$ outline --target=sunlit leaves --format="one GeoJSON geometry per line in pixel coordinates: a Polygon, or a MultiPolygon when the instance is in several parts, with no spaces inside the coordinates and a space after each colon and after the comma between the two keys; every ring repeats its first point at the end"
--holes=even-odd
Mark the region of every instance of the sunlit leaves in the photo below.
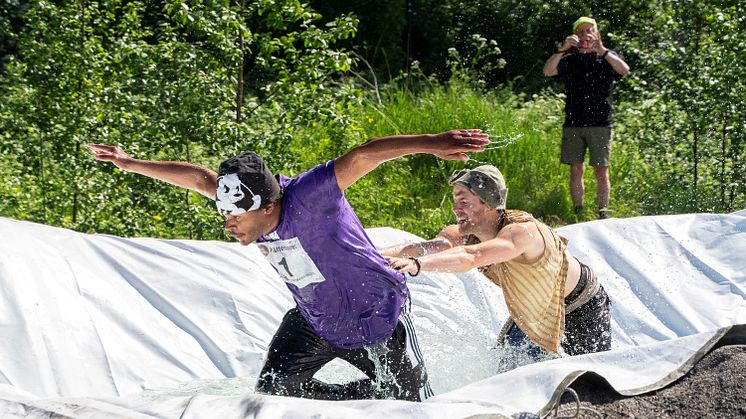
{"type": "Polygon", "coordinates": [[[319,16],[298,1],[191,2],[169,1],[158,3],[111,0],[95,2],[35,3],[24,16],[24,30],[17,34],[18,47],[1,79],[0,129],[4,159],[0,164],[6,183],[0,188],[3,198],[0,214],[90,231],[162,236],[224,238],[215,224],[214,207],[204,199],[152,180],[121,172],[108,165],[94,162],[83,145],[91,141],[120,145],[136,157],[193,161],[211,167],[232,154],[251,148],[267,153],[276,171],[296,165],[296,158],[279,152],[293,146],[292,126],[318,121],[344,124],[347,113],[344,104],[359,97],[350,87],[335,85],[340,73],[349,69],[352,61],[344,52],[334,49],[335,41],[354,35],[356,19],[346,16],[321,27],[314,26],[319,16]]]}
{"type": "MultiPolygon", "coordinates": [[[[659,167],[671,194],[680,194],[682,204],[689,210],[730,211],[745,204],[746,180],[743,168],[746,161],[746,130],[734,122],[746,119],[746,67],[745,28],[743,16],[733,8],[714,1],[659,1],[654,11],[657,17],[638,28],[651,36],[619,39],[626,49],[634,53],[639,62],[628,81],[635,96],[628,96],[630,116],[624,122],[635,127],[642,145],[659,158],[669,159],[669,164],[659,167]],[[634,106],[635,97],[643,106],[634,106]]],[[[655,212],[656,198],[652,196],[648,205],[655,212]]]]}

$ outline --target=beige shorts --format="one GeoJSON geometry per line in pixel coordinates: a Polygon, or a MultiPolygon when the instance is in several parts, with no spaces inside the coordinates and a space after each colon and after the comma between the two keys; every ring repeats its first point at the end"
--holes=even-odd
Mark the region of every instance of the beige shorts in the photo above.
{"type": "Polygon", "coordinates": [[[589,165],[599,167],[609,167],[609,162],[612,138],[611,127],[563,127],[560,162],[566,164],[584,163],[586,147],[589,151],[589,165]]]}

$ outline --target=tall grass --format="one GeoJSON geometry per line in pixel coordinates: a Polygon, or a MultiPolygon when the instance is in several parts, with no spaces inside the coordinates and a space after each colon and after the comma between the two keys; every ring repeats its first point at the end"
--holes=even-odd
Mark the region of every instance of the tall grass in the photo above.
{"type": "MultiPolygon", "coordinates": [[[[390,83],[381,90],[381,100],[364,100],[346,110],[351,114],[343,122],[313,123],[307,126],[293,126],[287,138],[278,138],[263,148],[254,141],[239,146],[256,149],[265,155],[273,170],[292,176],[326,160],[334,158],[369,138],[395,134],[432,133],[461,128],[478,128],[490,134],[494,143],[487,152],[473,154],[469,162],[453,162],[422,154],[409,156],[386,163],[351,187],[346,193],[365,227],[391,226],[430,238],[446,225],[453,222],[451,189],[447,181],[454,170],[491,163],[501,169],[508,184],[508,208],[524,209],[553,226],[579,221],[572,211],[568,189],[568,168],[558,162],[564,98],[551,93],[544,93],[527,99],[508,90],[484,91],[469,82],[456,78],[446,85],[436,83],[420,85],[415,89],[408,83],[390,83]]],[[[185,195],[183,191],[153,180],[120,172],[91,161],[86,163],[93,168],[95,180],[88,181],[84,190],[90,202],[106,202],[92,209],[97,213],[74,224],[62,214],[50,214],[43,222],[86,231],[131,236],[175,238],[225,239],[213,203],[197,194],[185,195]],[[109,184],[114,185],[112,193],[106,192],[109,184]]],[[[663,196],[649,175],[656,167],[642,162],[632,140],[620,128],[612,154],[612,208],[617,216],[637,215],[646,208],[641,204],[647,196],[663,196]]],[[[23,178],[12,155],[0,160],[0,172],[9,180],[0,190],[0,195],[8,197],[0,206],[0,215],[37,221],[39,217],[29,211],[24,186],[31,181],[23,178]]],[[[224,156],[203,147],[193,146],[189,152],[194,162],[215,168],[224,156]]],[[[586,200],[588,208],[594,208],[595,187],[591,170],[586,173],[586,200]]],[[[129,142],[128,152],[137,152],[137,142],[129,142]]],[[[275,128],[269,123],[264,129],[270,132],[275,128]]],[[[587,218],[595,218],[590,210],[587,218]]]]}
{"type": "MultiPolygon", "coordinates": [[[[355,123],[338,142],[350,147],[368,138],[394,134],[433,133],[460,128],[477,128],[489,133],[494,143],[486,152],[473,154],[469,162],[449,162],[427,155],[415,155],[389,162],[359,181],[347,191],[347,196],[366,227],[391,226],[430,238],[446,225],[453,222],[451,189],[447,182],[453,170],[473,167],[483,164],[494,164],[504,173],[509,190],[507,207],[526,210],[553,226],[575,222],[580,219],[573,213],[568,188],[568,167],[559,163],[559,152],[564,98],[550,93],[535,96],[528,101],[507,90],[483,92],[462,82],[454,81],[447,85],[432,85],[416,93],[404,85],[392,85],[381,93],[382,103],[367,101],[360,109],[355,123]]],[[[612,154],[612,166],[619,165],[612,172],[612,182],[621,184],[614,196],[612,205],[616,216],[635,215],[633,206],[621,204],[619,194],[634,188],[633,178],[628,175],[634,172],[635,154],[626,152],[631,146],[618,142],[612,154]]],[[[586,170],[586,206],[595,208],[595,185],[591,170],[586,170]]],[[[318,145],[328,143],[328,138],[308,138],[308,145],[317,144],[309,155],[319,158],[318,145]]],[[[317,137],[324,130],[303,133],[311,137],[317,137]]],[[[589,210],[588,218],[594,218],[589,210]]]]}

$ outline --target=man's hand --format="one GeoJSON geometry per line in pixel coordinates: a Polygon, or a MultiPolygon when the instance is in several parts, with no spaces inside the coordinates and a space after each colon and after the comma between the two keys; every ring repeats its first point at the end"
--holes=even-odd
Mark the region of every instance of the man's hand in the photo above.
{"type": "Polygon", "coordinates": [[[411,275],[415,275],[419,274],[420,268],[417,264],[414,259],[408,258],[385,257],[385,259],[390,266],[396,270],[401,273],[408,273],[411,275]]]}
{"type": "Polygon", "coordinates": [[[469,160],[467,153],[484,151],[485,147],[490,143],[488,134],[484,133],[478,129],[470,129],[468,130],[450,130],[436,135],[435,142],[439,150],[432,151],[432,154],[442,159],[449,160],[469,160]]]}
{"type": "Polygon", "coordinates": [[[577,48],[579,43],[579,38],[577,35],[573,34],[566,37],[562,45],[559,50],[561,52],[566,52],[570,50],[572,48],[577,48]]]}
{"type": "Polygon", "coordinates": [[[606,52],[607,48],[603,44],[600,32],[592,32],[587,35],[588,42],[592,46],[591,50],[600,56],[601,55],[606,52]]]}
{"type": "Polygon", "coordinates": [[[101,161],[109,161],[122,170],[127,170],[128,165],[134,160],[131,156],[123,151],[119,147],[100,144],[89,144],[87,145],[93,154],[95,159],[101,161]]]}

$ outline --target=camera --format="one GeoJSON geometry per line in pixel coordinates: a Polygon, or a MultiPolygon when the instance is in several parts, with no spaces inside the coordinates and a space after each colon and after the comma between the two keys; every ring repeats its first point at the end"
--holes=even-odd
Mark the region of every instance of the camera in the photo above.
{"type": "Polygon", "coordinates": [[[584,38],[579,39],[577,47],[579,49],[588,49],[592,48],[593,44],[587,37],[582,37],[584,38]]]}

